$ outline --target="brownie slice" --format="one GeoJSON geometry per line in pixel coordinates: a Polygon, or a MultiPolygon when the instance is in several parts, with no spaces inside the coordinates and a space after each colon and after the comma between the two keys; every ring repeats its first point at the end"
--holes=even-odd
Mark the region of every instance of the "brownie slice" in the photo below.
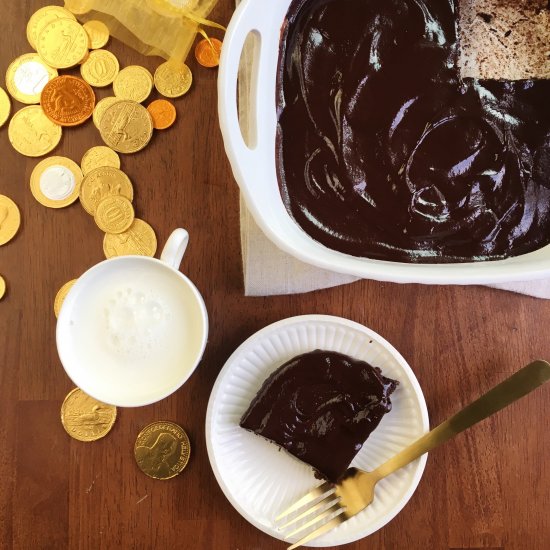
{"type": "Polygon", "coordinates": [[[330,351],[317,350],[296,357],[284,364],[268,377],[241,419],[240,426],[261,436],[279,445],[296,457],[312,466],[322,477],[336,483],[340,479],[370,434],[376,429],[382,418],[392,407],[390,396],[397,387],[398,382],[383,376],[380,369],[342,354],[330,351]]]}

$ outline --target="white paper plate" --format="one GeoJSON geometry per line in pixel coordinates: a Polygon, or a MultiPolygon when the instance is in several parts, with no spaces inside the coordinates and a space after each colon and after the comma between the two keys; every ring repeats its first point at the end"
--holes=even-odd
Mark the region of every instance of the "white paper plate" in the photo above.
{"type": "MultiPolygon", "coordinates": [[[[259,529],[276,538],[283,538],[273,525],[273,518],[294,501],[320,483],[314,476],[311,468],[262,438],[239,427],[240,419],[266,378],[282,364],[297,355],[317,349],[337,351],[380,367],[385,375],[401,382],[392,398],[393,408],[370,437],[352,464],[366,470],[372,470],[429,429],[428,414],[424,398],[416,377],[402,356],[381,336],[361,325],[342,318],[318,315],[309,315],[286,319],[264,328],[244,342],[231,356],[220,373],[210,397],[206,421],[206,436],[208,453],[214,473],[227,498],[242,516],[259,529]]],[[[350,543],[371,534],[385,525],[405,506],[419,483],[427,460],[425,456],[377,484],[374,502],[361,513],[310,544],[320,547],[350,543]]]]}

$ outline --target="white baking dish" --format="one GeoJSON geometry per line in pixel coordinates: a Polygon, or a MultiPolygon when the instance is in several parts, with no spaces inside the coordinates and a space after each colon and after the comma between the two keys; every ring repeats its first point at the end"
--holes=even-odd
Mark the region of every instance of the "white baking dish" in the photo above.
{"type": "Polygon", "coordinates": [[[222,51],[218,85],[220,123],[226,149],[234,174],[254,219],[269,238],[281,249],[303,261],[330,270],[376,280],[404,283],[445,284],[486,284],[539,279],[550,276],[550,246],[528,254],[500,261],[457,264],[412,264],[374,260],[347,255],[327,248],[310,237],[290,217],[280,196],[275,163],[276,111],[276,75],[278,62],[281,30],[291,0],[244,0],[237,9],[228,28],[222,51]],[[240,60],[245,40],[252,31],[256,36],[257,51],[252,69],[252,84],[253,96],[250,102],[250,115],[256,137],[250,149],[243,140],[239,125],[237,106],[237,83],[240,60]]]}

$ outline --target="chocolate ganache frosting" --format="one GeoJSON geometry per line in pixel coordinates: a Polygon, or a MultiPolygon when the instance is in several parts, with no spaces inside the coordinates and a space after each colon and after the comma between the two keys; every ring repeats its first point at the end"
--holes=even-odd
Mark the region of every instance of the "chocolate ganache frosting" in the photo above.
{"type": "Polygon", "coordinates": [[[329,248],[352,255],[393,261],[434,263],[496,260],[537,250],[550,242],[550,80],[509,81],[462,79],[458,68],[457,7],[453,0],[296,0],[291,5],[282,35],[277,94],[278,109],[277,164],[282,197],[290,214],[306,233],[329,248]]]}
{"type": "Polygon", "coordinates": [[[296,357],[281,366],[267,378],[241,419],[240,426],[278,444],[299,459],[309,464],[324,478],[336,482],[343,476],[353,459],[369,436],[378,426],[385,414],[392,410],[391,396],[399,382],[382,375],[381,370],[367,363],[333,351],[316,350],[296,357]]]}

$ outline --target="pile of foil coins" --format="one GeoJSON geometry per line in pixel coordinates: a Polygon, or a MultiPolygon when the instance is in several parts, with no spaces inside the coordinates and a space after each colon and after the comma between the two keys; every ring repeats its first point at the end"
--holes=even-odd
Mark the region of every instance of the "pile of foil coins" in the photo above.
{"type": "MultiPolygon", "coordinates": [[[[10,97],[26,105],[12,116],[8,130],[9,141],[17,152],[29,157],[42,157],[53,151],[60,143],[64,129],[84,124],[91,118],[104,144],[89,149],[78,164],[69,158],[58,156],[48,157],[37,164],[31,174],[30,189],[36,200],[44,206],[55,209],[67,207],[79,199],[82,206],[104,233],[103,248],[106,258],[127,255],[155,256],[158,242],[153,228],[146,222],[135,217],[132,182],[122,170],[119,154],[131,154],[143,150],[149,143],[155,130],[166,130],[174,124],[177,116],[176,107],[167,98],[179,98],[190,90],[193,80],[192,72],[185,63],[173,60],[161,63],[153,76],[145,67],[133,65],[122,68],[116,56],[105,48],[110,39],[108,27],[100,21],[89,21],[81,25],[73,13],[60,6],[46,6],[33,14],[27,25],[27,39],[34,52],[21,55],[9,65],[6,75],[7,92],[0,87],[0,128],[7,123],[11,113],[10,97]],[[97,101],[93,88],[105,88],[112,85],[113,95],[97,101]],[[163,97],[143,106],[154,89],[163,97]],[[78,66],[80,75],[58,73],[78,66]]],[[[190,445],[187,435],[181,427],[169,422],[157,422],[145,428],[138,436],[134,452],[139,467],[149,476],[160,479],[172,478],[184,469],[189,459],[190,445]],[[169,446],[172,452],[169,458],[158,464],[155,458],[159,446],[169,446]]],[[[69,435],[81,441],[93,441],[107,435],[116,421],[116,408],[96,401],[77,388],[65,398],[61,413],[62,424],[69,435]]],[[[0,194],[0,247],[10,241],[19,229],[21,218],[17,205],[8,197],[0,194]]],[[[218,66],[222,42],[214,38],[200,40],[195,47],[195,56],[199,64],[209,68],[218,66]]],[[[54,310],[56,317],[75,279],[63,285],[54,299],[54,310]]],[[[6,283],[0,275],[0,300],[6,292],[6,283]]]]}

